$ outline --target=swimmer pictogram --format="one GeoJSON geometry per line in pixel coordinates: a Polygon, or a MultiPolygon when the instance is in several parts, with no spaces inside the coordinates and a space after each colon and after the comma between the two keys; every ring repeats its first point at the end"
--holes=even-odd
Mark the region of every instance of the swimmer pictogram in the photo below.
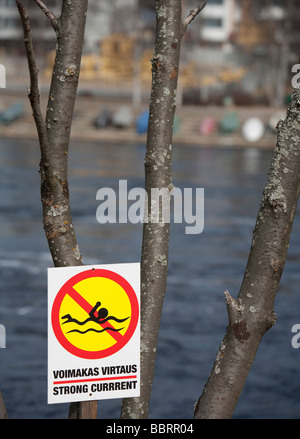
{"type": "MultiPolygon", "coordinates": [[[[84,321],[80,321],[68,314],[61,318],[66,320],[62,324],[73,322],[81,326],[82,326],[89,322],[94,322],[100,324],[106,323],[107,321],[112,320],[119,323],[126,321],[129,317],[123,319],[119,319],[113,316],[108,316],[108,310],[105,308],[100,308],[97,312],[97,308],[102,304],[98,301],[93,308],[89,313],[89,318],[85,319],[84,321]]],[[[83,331],[79,330],[80,329],[75,329],[68,331],[68,333],[75,332],[82,334],[84,334],[91,331],[99,333],[106,331],[113,331],[118,332],[124,328],[106,327],[104,329],[98,330],[94,328],[89,328],[83,331]]]]}
{"type": "Polygon", "coordinates": [[[139,306],[135,292],[125,278],[114,272],[104,269],[91,269],[79,273],[69,279],[61,288],[57,294],[52,307],[51,318],[54,333],[61,346],[70,353],[78,357],[89,359],[103,358],[114,354],[124,347],[132,337],[137,326],[139,315],[139,306]]]}

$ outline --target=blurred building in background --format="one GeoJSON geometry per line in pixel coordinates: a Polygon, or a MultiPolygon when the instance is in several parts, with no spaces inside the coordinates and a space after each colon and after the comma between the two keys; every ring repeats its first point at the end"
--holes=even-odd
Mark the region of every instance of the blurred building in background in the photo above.
{"type": "MultiPolygon", "coordinates": [[[[280,105],[284,102],[289,91],[291,66],[298,62],[298,52],[300,40],[299,6],[295,0],[208,0],[205,8],[197,18],[189,27],[183,41],[181,54],[180,86],[182,102],[191,104],[222,103],[229,94],[237,105],[257,103],[280,105]]],[[[151,79],[151,66],[150,61],[154,50],[155,32],[155,13],[153,0],[89,0],[89,6],[85,36],[84,55],[82,61],[82,80],[98,82],[98,86],[106,82],[120,82],[133,84],[136,89],[142,89],[144,83],[148,84],[151,79]]],[[[35,43],[35,50],[45,75],[49,76],[53,64],[56,39],[53,30],[44,15],[33,0],[23,0],[29,12],[35,43]]],[[[14,0],[0,0],[0,56],[19,57],[24,54],[24,47],[21,23],[14,0]]],[[[47,7],[59,15],[61,0],[46,0],[47,7]]],[[[183,0],[183,14],[187,15],[195,6],[194,0],[183,0]]]]}
{"type": "MultiPolygon", "coordinates": [[[[20,19],[15,0],[0,0],[0,48],[1,52],[10,55],[24,54],[23,31],[20,19]]],[[[27,9],[30,15],[31,26],[33,34],[38,42],[38,46],[36,48],[37,53],[44,53],[53,47],[53,42],[55,38],[52,27],[48,26],[47,19],[41,12],[34,1],[30,0],[24,0],[23,2],[27,9]]],[[[47,6],[49,9],[57,11],[57,6],[59,2],[56,0],[47,0],[47,6]]]]}
{"type": "MultiPolygon", "coordinates": [[[[134,27],[136,16],[136,12],[138,5],[138,0],[114,0],[110,1],[102,0],[89,0],[86,31],[85,34],[85,50],[91,52],[95,51],[99,46],[99,42],[106,36],[112,33],[120,31],[126,33],[130,33],[134,27]]],[[[17,54],[24,53],[23,33],[20,19],[15,0],[0,0],[0,48],[9,54],[17,54]]],[[[38,6],[33,0],[23,0],[23,3],[29,13],[32,32],[38,46],[39,52],[45,53],[55,47],[56,38],[48,19],[44,15],[38,6]]],[[[48,0],[44,3],[57,17],[60,14],[61,0],[48,0]]]]}

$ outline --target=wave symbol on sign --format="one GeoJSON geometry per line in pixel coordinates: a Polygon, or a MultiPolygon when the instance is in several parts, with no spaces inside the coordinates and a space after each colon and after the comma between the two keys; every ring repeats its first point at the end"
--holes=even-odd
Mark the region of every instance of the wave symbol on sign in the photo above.
{"type": "MultiPolygon", "coordinates": [[[[67,314],[61,317],[63,319],[67,319],[61,324],[71,323],[75,323],[78,325],[82,326],[89,322],[94,322],[99,324],[103,324],[110,320],[117,321],[115,322],[121,323],[127,320],[129,317],[123,319],[119,319],[114,316],[108,316],[108,310],[105,308],[101,308],[97,311],[97,307],[98,309],[102,302],[96,302],[95,306],[92,309],[89,313],[89,317],[83,321],[79,321],[78,319],[74,318],[69,314],[67,314]],[[96,311],[98,312],[96,316],[96,311]]],[[[125,328],[116,328],[109,326],[101,330],[97,330],[93,328],[89,328],[84,331],[78,329],[74,329],[67,332],[67,333],[76,332],[81,333],[79,334],[84,334],[91,331],[99,333],[106,331],[112,331],[116,332],[120,331],[125,328]]]]}

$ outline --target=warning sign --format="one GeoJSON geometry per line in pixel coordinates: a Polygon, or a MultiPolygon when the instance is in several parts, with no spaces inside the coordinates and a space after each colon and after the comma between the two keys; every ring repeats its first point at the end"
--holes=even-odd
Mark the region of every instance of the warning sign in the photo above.
{"type": "Polygon", "coordinates": [[[140,351],[139,330],[139,308],[140,264],[115,264],[110,265],[57,268],[48,268],[48,402],[53,403],[139,396],[139,355],[140,351]]]}

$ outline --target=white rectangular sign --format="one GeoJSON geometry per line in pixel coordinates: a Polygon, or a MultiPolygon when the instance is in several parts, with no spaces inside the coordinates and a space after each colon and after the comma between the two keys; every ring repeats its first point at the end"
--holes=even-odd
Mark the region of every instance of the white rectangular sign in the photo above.
{"type": "Polygon", "coordinates": [[[130,397],[138,397],[140,393],[140,263],[125,263],[119,264],[50,268],[48,270],[48,404],[130,397]]]}

